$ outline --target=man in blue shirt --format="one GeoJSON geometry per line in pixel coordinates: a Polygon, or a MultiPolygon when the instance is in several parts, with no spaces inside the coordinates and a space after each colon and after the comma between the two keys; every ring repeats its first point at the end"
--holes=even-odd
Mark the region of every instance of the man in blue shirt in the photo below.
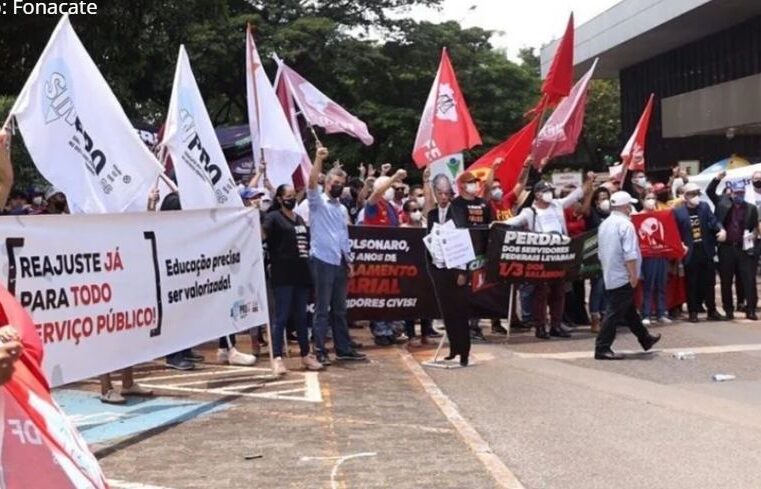
{"type": "Polygon", "coordinates": [[[611,347],[615,339],[617,326],[626,325],[638,339],[644,350],[648,352],[660,339],[660,334],[651,335],[643,324],[634,302],[634,292],[639,280],[639,272],[642,260],[636,231],[630,219],[632,204],[636,202],[627,192],[620,191],[613,194],[610,199],[612,213],[600,226],[598,233],[598,253],[603,273],[603,278],[608,298],[606,315],[596,340],[595,359],[602,360],[615,360],[624,359],[623,355],[613,352],[611,347]]]}
{"type": "Polygon", "coordinates": [[[319,146],[309,178],[307,193],[310,216],[311,245],[310,252],[310,263],[315,291],[314,337],[317,360],[326,367],[331,364],[325,345],[328,325],[332,326],[336,358],[340,360],[365,360],[366,356],[352,349],[346,318],[347,306],[347,290],[348,280],[353,272],[346,211],[340,201],[346,181],[346,173],[339,168],[333,168],[327,174],[323,192],[317,184],[325,160],[328,156],[328,149],[319,146]]]}

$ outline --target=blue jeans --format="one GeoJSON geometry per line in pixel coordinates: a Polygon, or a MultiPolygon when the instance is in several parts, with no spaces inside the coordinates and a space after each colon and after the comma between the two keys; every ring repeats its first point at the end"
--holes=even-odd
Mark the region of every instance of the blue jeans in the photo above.
{"type": "Polygon", "coordinates": [[[643,258],[642,265],[643,287],[643,303],[642,314],[643,318],[654,317],[660,318],[666,315],[666,299],[667,269],[668,263],[666,258],[643,258]],[[653,315],[653,296],[655,296],[655,312],[653,315]]]}
{"type": "Polygon", "coordinates": [[[589,310],[590,314],[600,314],[604,312],[606,307],[606,298],[604,281],[601,276],[590,281],[590,287],[589,310]]]}
{"type": "Polygon", "coordinates": [[[315,310],[313,332],[316,352],[326,354],[325,341],[329,326],[332,328],[333,338],[336,354],[348,353],[352,351],[346,316],[347,312],[347,290],[348,280],[347,269],[345,265],[335,266],[313,257],[310,260],[310,268],[312,273],[315,292],[315,310]]]}
{"type": "Polygon", "coordinates": [[[308,331],[306,321],[306,308],[310,289],[306,286],[278,286],[273,288],[273,292],[275,304],[275,318],[272,333],[272,340],[274,357],[283,357],[284,335],[289,318],[293,316],[293,323],[297,333],[301,357],[308,356],[310,349],[308,331]]]}
{"type": "Polygon", "coordinates": [[[530,323],[533,319],[533,301],[534,285],[522,284],[519,289],[520,302],[522,315],[521,320],[525,323],[530,323]]]}

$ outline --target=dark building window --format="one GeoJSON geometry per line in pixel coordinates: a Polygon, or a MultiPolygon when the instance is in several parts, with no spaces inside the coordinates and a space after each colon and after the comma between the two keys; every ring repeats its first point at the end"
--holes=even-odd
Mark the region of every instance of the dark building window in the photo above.
{"type": "Polygon", "coordinates": [[[656,93],[655,104],[647,141],[647,159],[648,169],[656,170],[669,168],[680,160],[699,160],[705,166],[734,153],[751,157],[761,156],[761,136],[738,135],[730,141],[725,136],[702,136],[662,139],[661,134],[661,114],[660,99],[761,73],[761,15],[725,30],[627,68],[620,72],[622,136],[627,139],[634,129],[650,93],[656,93]]]}

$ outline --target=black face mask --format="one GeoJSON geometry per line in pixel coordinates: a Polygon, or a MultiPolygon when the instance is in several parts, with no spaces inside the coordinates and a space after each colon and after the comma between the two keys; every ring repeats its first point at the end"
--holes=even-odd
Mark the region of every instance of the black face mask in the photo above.
{"type": "Polygon", "coordinates": [[[395,193],[395,198],[400,200],[404,198],[404,190],[396,190],[395,193]]]}
{"type": "Polygon", "coordinates": [[[754,188],[761,189],[761,181],[753,181],[753,184],[754,188]]]}
{"type": "Polygon", "coordinates": [[[330,196],[335,199],[341,197],[343,190],[344,186],[341,184],[335,184],[331,186],[330,191],[330,196]]]}
{"type": "Polygon", "coordinates": [[[284,199],[286,200],[282,200],[282,205],[285,209],[289,210],[293,210],[295,208],[296,204],[295,199],[284,199]]]}
{"type": "Polygon", "coordinates": [[[356,200],[358,198],[359,192],[357,189],[353,188],[350,189],[350,194],[352,198],[352,199],[356,200]]]}

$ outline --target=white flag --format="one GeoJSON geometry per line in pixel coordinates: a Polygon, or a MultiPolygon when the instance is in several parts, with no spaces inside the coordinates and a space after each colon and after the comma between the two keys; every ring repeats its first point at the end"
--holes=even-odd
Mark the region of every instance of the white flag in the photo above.
{"type": "Polygon", "coordinates": [[[161,166],[137,134],[107,83],[88,54],[69,22],[68,16],[64,16],[59,23],[11,111],[23,135],[28,150],[41,174],[51,183],[65,193],[72,209],[87,213],[122,212],[134,201],[147,198],[145,190],[153,184],[161,171],[161,166]]]}
{"type": "Polygon", "coordinates": [[[162,146],[171,154],[183,209],[205,209],[219,207],[244,207],[215,132],[190,65],[185,48],[181,45],[179,54],[162,146]]]}
{"type": "Polygon", "coordinates": [[[247,33],[246,54],[246,72],[248,112],[252,141],[252,146],[255,165],[260,165],[262,151],[267,165],[267,175],[272,185],[292,184],[292,175],[301,162],[302,150],[295,138],[275,92],[264,70],[249,26],[247,33]]]}

